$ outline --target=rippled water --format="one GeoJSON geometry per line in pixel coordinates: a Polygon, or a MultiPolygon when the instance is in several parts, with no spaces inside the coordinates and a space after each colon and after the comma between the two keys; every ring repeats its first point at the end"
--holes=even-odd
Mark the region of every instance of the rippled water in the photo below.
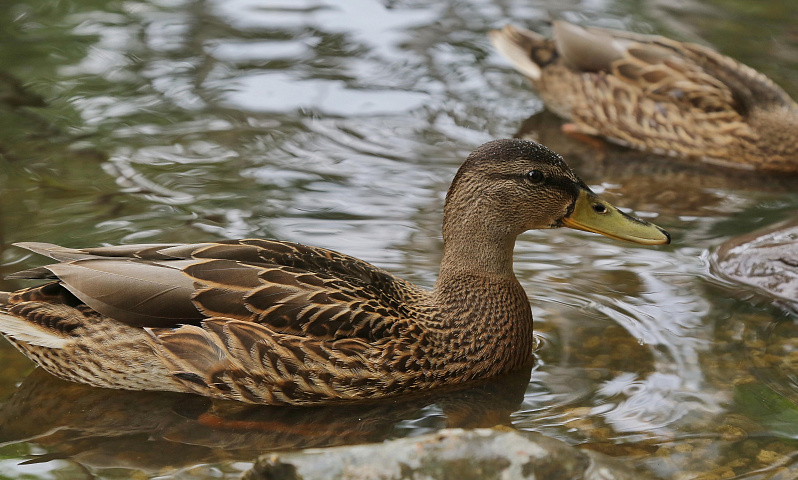
{"type": "MultiPolygon", "coordinates": [[[[798,208],[798,181],[693,167],[608,146],[597,148],[566,137],[524,81],[490,47],[484,33],[509,21],[543,31],[550,14],[579,22],[702,41],[765,72],[795,96],[798,92],[798,13],[791,0],[760,2],[563,1],[555,4],[537,0],[387,1],[235,0],[123,2],[9,2],[0,12],[0,273],[7,274],[42,262],[10,244],[19,241],[43,241],[75,246],[139,242],[181,242],[259,236],[323,246],[358,256],[422,285],[433,285],[441,252],[440,227],[443,196],[455,171],[469,151],[490,138],[532,136],[559,151],[593,189],[671,231],[675,242],[666,248],[645,248],[567,229],[523,234],[516,247],[516,271],[531,300],[542,345],[535,369],[466,390],[370,407],[299,410],[218,405],[187,395],[106,391],[60,382],[36,370],[5,341],[0,346],[0,473],[9,478],[63,478],[68,475],[120,478],[237,476],[257,454],[270,450],[374,441],[429,432],[443,427],[509,424],[613,455],[655,478],[792,478],[798,475],[795,441],[798,436],[798,364],[794,312],[756,292],[710,275],[708,255],[728,238],[791,217],[798,208]],[[11,76],[28,87],[21,92],[11,76]]],[[[0,281],[0,290],[22,285],[0,281]]]]}

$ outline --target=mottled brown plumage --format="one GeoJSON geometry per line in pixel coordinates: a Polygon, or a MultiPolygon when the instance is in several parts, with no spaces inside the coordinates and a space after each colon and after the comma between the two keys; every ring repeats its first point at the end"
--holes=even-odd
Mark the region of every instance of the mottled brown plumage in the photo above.
{"type": "Polygon", "coordinates": [[[514,67],[529,78],[543,101],[550,110],[573,123],[574,131],[602,136],[616,143],[653,152],[694,158],[739,168],[798,173],[798,105],[779,87],[764,75],[732,59],[700,45],[674,41],[663,37],[594,28],[583,28],[558,20],[554,25],[552,40],[527,30],[511,26],[489,33],[498,50],[510,60],[514,67]]]}
{"type": "Polygon", "coordinates": [[[254,403],[300,405],[384,397],[492,376],[513,370],[529,361],[533,346],[532,317],[526,295],[512,272],[512,252],[516,237],[525,230],[566,225],[648,245],[668,242],[667,234],[657,227],[627,216],[595,196],[554,153],[540,145],[522,140],[501,140],[485,144],[470,155],[453,180],[444,208],[444,254],[439,278],[432,290],[423,289],[356,258],[328,250],[285,242],[251,239],[184,245],[135,245],[78,249],[32,243],[19,245],[60,262],[14,274],[15,278],[55,279],[49,283],[0,296],[0,330],[26,355],[57,377],[103,387],[187,392],[254,403]]]}

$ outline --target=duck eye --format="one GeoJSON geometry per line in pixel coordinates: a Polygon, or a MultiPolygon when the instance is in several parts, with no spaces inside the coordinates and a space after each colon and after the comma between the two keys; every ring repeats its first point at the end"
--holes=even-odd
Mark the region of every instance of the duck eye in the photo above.
{"type": "Polygon", "coordinates": [[[536,184],[541,183],[544,179],[544,175],[542,171],[538,170],[532,170],[526,174],[526,178],[532,183],[536,184]]]}

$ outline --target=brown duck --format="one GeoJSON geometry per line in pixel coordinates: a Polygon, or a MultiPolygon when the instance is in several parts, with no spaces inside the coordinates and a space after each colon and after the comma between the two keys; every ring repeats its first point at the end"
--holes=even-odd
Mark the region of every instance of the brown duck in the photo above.
{"type": "Polygon", "coordinates": [[[439,277],[432,290],[423,289],[361,260],[331,250],[278,241],[253,239],[189,244],[132,245],[78,249],[28,242],[19,246],[53,258],[57,263],[14,274],[12,278],[53,279],[50,283],[0,295],[0,330],[16,347],[44,369],[61,378],[107,388],[192,392],[212,397],[255,403],[304,405],[385,397],[497,375],[529,363],[533,347],[532,316],[527,297],[511,269],[515,237],[527,230],[568,226],[642,244],[668,244],[669,235],[658,227],[626,215],[591,192],[558,155],[539,144],[521,140],[499,140],[485,144],[471,154],[455,176],[445,201],[443,227],[444,250],[439,277]]]}
{"type": "Polygon", "coordinates": [[[798,105],[778,86],[762,74],[732,59],[700,45],[674,41],[663,37],[594,28],[584,28],[562,21],[554,21],[553,38],[549,39],[531,31],[509,25],[489,34],[494,45],[519,71],[529,78],[545,104],[552,112],[572,122],[565,129],[578,133],[602,136],[616,143],[661,154],[698,158],[708,162],[741,168],[768,171],[798,173],[798,105]]]}

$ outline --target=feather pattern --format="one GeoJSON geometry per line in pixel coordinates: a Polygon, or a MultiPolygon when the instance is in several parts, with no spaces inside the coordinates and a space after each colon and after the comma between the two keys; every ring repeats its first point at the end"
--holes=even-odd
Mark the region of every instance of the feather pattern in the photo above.
{"type": "Polygon", "coordinates": [[[798,167],[798,106],[787,93],[764,75],[732,59],[700,45],[680,42],[661,37],[595,28],[584,28],[562,21],[555,21],[552,40],[531,31],[509,25],[489,35],[500,52],[513,51],[514,55],[507,57],[516,69],[528,77],[548,108],[558,115],[574,123],[576,130],[593,135],[599,135],[619,144],[653,152],[693,158],[739,168],[797,173],[798,167]],[[532,70],[540,71],[537,75],[529,75],[532,70]],[[518,55],[519,50],[526,52],[525,56],[518,55]]]}
{"type": "Polygon", "coordinates": [[[44,267],[60,281],[16,292],[10,296],[11,308],[0,328],[26,352],[58,348],[64,351],[86,348],[94,333],[74,332],[54,325],[52,319],[74,322],[82,330],[90,323],[79,317],[73,303],[97,316],[113,318],[117,330],[147,333],[144,342],[139,334],[137,340],[152,347],[177,388],[215,397],[271,404],[298,404],[386,395],[418,382],[419,376],[406,376],[407,382],[389,380],[389,363],[381,363],[380,351],[396,352],[410,346],[407,338],[419,339],[424,329],[415,319],[435,312],[426,303],[431,293],[358,259],[325,249],[278,241],[249,239],[189,245],[149,245],[74,249],[38,244],[34,248],[65,261],[44,267]]]}

